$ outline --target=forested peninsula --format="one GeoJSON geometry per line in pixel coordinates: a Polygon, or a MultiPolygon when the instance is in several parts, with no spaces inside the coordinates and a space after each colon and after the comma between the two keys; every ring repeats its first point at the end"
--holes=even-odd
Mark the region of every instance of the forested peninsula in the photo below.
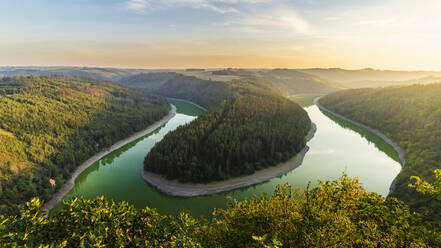
{"type": "Polygon", "coordinates": [[[0,211],[13,211],[17,205],[23,203],[36,196],[46,200],[63,185],[77,166],[99,151],[108,147],[117,141],[145,128],[165,116],[169,112],[170,107],[166,100],[160,97],[137,91],[121,85],[104,81],[76,77],[56,76],[20,76],[0,78],[0,148],[2,152],[0,156],[0,211]]]}
{"type": "Polygon", "coordinates": [[[203,183],[220,180],[224,180],[234,177],[251,174],[257,170],[286,161],[302,150],[307,142],[305,138],[311,128],[311,121],[306,113],[300,106],[284,97],[260,82],[250,79],[241,79],[228,82],[218,82],[170,73],[156,73],[132,77],[124,83],[143,89],[168,96],[190,100],[207,107],[209,111],[187,125],[181,126],[167,135],[153,147],[145,159],[145,170],[162,175],[167,179],[172,180],[177,179],[181,182],[203,183]],[[224,97],[214,99],[206,100],[212,95],[219,95],[224,97]],[[163,88],[168,90],[163,92],[163,88]]]}
{"type": "Polygon", "coordinates": [[[371,127],[380,131],[399,145],[405,151],[407,162],[396,179],[395,190],[390,194],[408,203],[411,208],[416,210],[429,209],[428,219],[439,220],[441,215],[441,203],[428,197],[424,197],[416,193],[414,189],[408,187],[411,176],[418,176],[430,182],[434,181],[433,171],[441,166],[441,128],[441,84],[431,84],[429,85],[422,85],[402,86],[372,89],[357,89],[338,92],[328,95],[320,99],[320,104],[346,117],[371,127]]]}

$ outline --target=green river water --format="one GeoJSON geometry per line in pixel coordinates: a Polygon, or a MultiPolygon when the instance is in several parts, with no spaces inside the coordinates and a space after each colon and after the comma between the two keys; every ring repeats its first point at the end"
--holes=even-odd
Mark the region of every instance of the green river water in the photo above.
{"type": "MultiPolygon", "coordinates": [[[[301,166],[282,176],[257,185],[224,193],[208,196],[189,198],[183,198],[168,196],[159,192],[141,179],[141,172],[144,158],[150,149],[170,131],[196,118],[204,112],[192,104],[180,101],[170,100],[177,108],[177,115],[164,125],[151,134],[129,144],[118,150],[113,152],[91,166],[77,178],[75,186],[69,194],[65,196],[64,200],[82,196],[90,199],[103,195],[115,201],[126,201],[138,208],[151,207],[163,214],[175,214],[181,211],[188,211],[194,216],[208,216],[214,208],[222,208],[226,206],[227,196],[231,196],[239,200],[248,199],[254,194],[260,195],[264,192],[272,193],[276,185],[288,182],[295,187],[305,188],[308,184],[315,185],[318,179],[325,180],[334,180],[346,173],[351,176],[357,176],[362,184],[366,189],[386,196],[393,180],[400,171],[401,167],[396,152],[386,143],[378,137],[364,129],[322,113],[316,106],[306,106],[305,108],[313,122],[317,125],[317,130],[313,139],[307,143],[310,148],[301,166]]],[[[52,212],[57,212],[59,205],[52,212]]]]}

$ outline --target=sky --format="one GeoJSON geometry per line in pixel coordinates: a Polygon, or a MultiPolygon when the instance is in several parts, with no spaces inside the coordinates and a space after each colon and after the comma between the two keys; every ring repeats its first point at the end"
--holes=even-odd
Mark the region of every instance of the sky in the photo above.
{"type": "Polygon", "coordinates": [[[0,66],[24,66],[28,65],[49,66],[92,66],[134,68],[213,68],[230,67],[253,68],[285,68],[338,67],[350,69],[368,68],[410,70],[441,70],[441,0],[435,0],[227,0],[8,0],[0,0],[0,66]]]}

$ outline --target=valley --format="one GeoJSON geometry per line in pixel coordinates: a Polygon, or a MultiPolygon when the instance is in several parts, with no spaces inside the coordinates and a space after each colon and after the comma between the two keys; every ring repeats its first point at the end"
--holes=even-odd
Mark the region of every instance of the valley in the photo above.
{"type": "MultiPolygon", "coordinates": [[[[177,214],[182,211],[187,211],[194,216],[209,216],[213,208],[225,208],[228,195],[239,200],[250,199],[253,194],[260,195],[265,192],[272,193],[276,186],[288,183],[295,187],[306,189],[310,181],[314,187],[318,179],[337,180],[344,172],[351,176],[358,176],[362,184],[367,190],[375,192],[384,196],[388,195],[390,185],[401,169],[399,162],[395,161],[396,154],[390,153],[390,146],[386,143],[368,131],[349,126],[341,119],[332,120],[321,112],[315,106],[305,107],[313,123],[317,124],[317,131],[312,139],[307,144],[309,148],[300,166],[297,158],[293,158],[283,164],[295,169],[279,177],[274,178],[259,184],[227,192],[204,196],[185,198],[171,196],[161,193],[144,181],[141,176],[143,169],[143,160],[149,150],[169,132],[195,119],[202,111],[196,107],[184,102],[170,100],[171,103],[177,106],[177,115],[165,125],[152,134],[125,146],[118,150],[106,156],[83,172],[77,179],[74,188],[63,200],[68,200],[73,197],[84,197],[91,199],[103,195],[108,199],[116,201],[126,201],[140,209],[148,206],[156,209],[160,214],[177,214]]],[[[55,208],[54,213],[62,208],[61,204],[55,208]]]]}
{"type": "MultiPolygon", "coordinates": [[[[417,211],[419,204],[430,204],[430,215],[423,217],[432,220],[424,226],[415,225],[423,229],[436,224],[437,201],[425,196],[414,199],[406,198],[411,194],[421,194],[403,186],[401,179],[415,175],[431,181],[430,171],[419,174],[405,163],[403,152],[388,138],[397,139],[385,126],[376,126],[371,123],[364,126],[352,121],[357,120],[364,124],[366,120],[355,107],[370,108],[357,102],[350,106],[352,93],[358,96],[365,94],[372,99],[381,98],[384,91],[391,95],[396,90],[409,95],[415,87],[421,92],[436,92],[438,85],[348,90],[342,90],[331,83],[323,89],[323,84],[309,86],[306,82],[293,83],[301,74],[287,70],[262,71],[228,70],[219,72],[236,75],[230,80],[216,82],[195,76],[199,71],[186,75],[175,72],[154,72],[122,77],[119,84],[94,79],[60,76],[30,76],[4,77],[1,91],[5,107],[12,99],[30,109],[26,116],[45,105],[35,105],[47,96],[47,103],[77,101],[79,96],[91,99],[108,111],[109,106],[122,103],[128,105],[123,107],[114,106],[110,108],[107,125],[98,130],[109,132],[108,125],[129,118],[136,120],[139,113],[154,118],[118,135],[98,139],[102,143],[91,156],[82,158],[60,177],[47,177],[37,182],[37,175],[47,172],[32,165],[45,165],[47,160],[10,160],[16,155],[7,153],[9,161],[2,169],[4,191],[1,199],[11,199],[2,205],[3,211],[14,212],[20,201],[26,201],[33,189],[20,183],[13,189],[18,193],[11,193],[7,185],[25,180],[42,183],[50,181],[41,188],[48,188],[42,198],[50,200],[36,209],[53,221],[59,221],[64,215],[89,204],[109,202],[115,206],[133,206],[133,213],[154,208],[153,214],[177,216],[187,213],[196,218],[194,224],[213,214],[213,210],[225,214],[232,214],[234,204],[247,204],[256,200],[255,196],[280,195],[280,187],[292,187],[301,192],[317,192],[326,188],[327,182],[344,183],[345,177],[355,178],[351,185],[378,198],[376,204],[395,199],[389,196],[398,196],[417,211]],[[143,108],[143,101],[157,106],[143,108]],[[385,133],[386,137],[372,130],[371,126],[385,133]],[[125,114],[114,116],[119,107],[125,114]],[[129,138],[115,144],[117,137],[129,138]],[[339,101],[338,109],[331,104],[339,101]],[[83,202],[74,208],[67,206],[83,202]],[[19,176],[11,181],[9,175],[19,176]],[[126,113],[135,109],[133,116],[126,113]],[[403,189],[409,192],[402,196],[403,189]]],[[[0,138],[8,142],[23,142],[22,130],[13,128],[8,119],[11,113],[3,116],[0,138]]],[[[44,113],[40,125],[52,123],[44,113]]],[[[436,234],[429,232],[427,238],[434,242],[436,234]]],[[[53,120],[61,119],[55,113],[48,112],[53,120]]],[[[128,127],[123,122],[112,129],[128,127]]],[[[65,128],[71,128],[73,124],[68,121],[65,128]]],[[[431,116],[436,123],[436,111],[431,116]]],[[[417,221],[413,215],[409,219],[413,222],[417,221]]],[[[56,175],[58,169],[48,172],[56,175]]],[[[412,154],[408,160],[414,164],[412,154]]],[[[101,114],[102,109],[98,108],[96,113],[101,114]]],[[[395,103],[401,106],[409,103],[395,103]]],[[[405,149],[407,159],[409,150],[405,149]]],[[[30,149],[37,144],[31,143],[30,149]]]]}
{"type": "Polygon", "coordinates": [[[441,248],[441,28],[441,0],[414,1],[410,0],[359,1],[313,0],[72,0],[62,1],[2,0],[0,9],[0,248],[281,248],[441,248]]]}

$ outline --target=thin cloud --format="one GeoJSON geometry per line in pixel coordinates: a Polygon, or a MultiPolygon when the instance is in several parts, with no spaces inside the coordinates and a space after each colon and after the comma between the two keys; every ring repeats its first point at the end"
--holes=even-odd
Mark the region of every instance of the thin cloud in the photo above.
{"type": "Polygon", "coordinates": [[[294,31],[300,34],[307,35],[312,35],[313,32],[310,24],[293,9],[291,8],[275,8],[271,9],[263,9],[252,12],[254,13],[245,14],[241,15],[235,19],[224,23],[219,23],[220,25],[225,26],[231,26],[252,27],[256,29],[267,29],[274,30],[274,28],[278,30],[294,31]]]}
{"type": "Polygon", "coordinates": [[[143,12],[147,9],[149,5],[148,0],[130,0],[128,1],[127,2],[127,8],[130,10],[137,12],[143,12]]]}
{"type": "Polygon", "coordinates": [[[149,9],[167,9],[177,7],[187,7],[197,9],[206,9],[223,14],[230,13],[240,13],[238,7],[245,5],[251,5],[265,3],[271,3],[271,0],[128,0],[126,3],[128,9],[132,11],[140,13],[144,12],[149,9]]]}
{"type": "Polygon", "coordinates": [[[268,0],[129,0],[127,3],[127,8],[138,13],[143,13],[147,11],[162,10],[180,7],[208,10],[222,14],[231,14],[230,18],[219,25],[228,26],[250,30],[260,31],[267,30],[282,30],[290,32],[294,31],[296,33],[305,35],[309,35],[313,34],[311,26],[306,19],[302,17],[292,5],[283,0],[272,1],[268,0]]]}

